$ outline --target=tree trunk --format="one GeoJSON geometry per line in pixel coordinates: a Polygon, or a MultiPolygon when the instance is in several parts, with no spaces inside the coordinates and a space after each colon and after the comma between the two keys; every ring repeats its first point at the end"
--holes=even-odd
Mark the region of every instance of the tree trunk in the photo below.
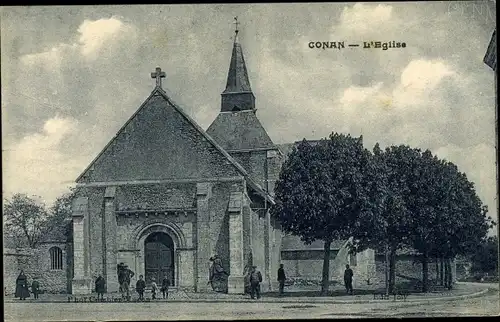
{"type": "Polygon", "coordinates": [[[395,289],[395,285],[396,265],[396,249],[393,247],[391,247],[390,252],[389,261],[390,259],[389,266],[389,292],[391,295],[394,291],[395,289]]]}
{"type": "Polygon", "coordinates": [[[385,251],[385,289],[386,295],[389,295],[390,291],[389,283],[390,279],[390,263],[389,265],[390,259],[390,255],[389,248],[390,247],[386,246],[385,251]]]}
{"type": "Polygon", "coordinates": [[[329,277],[330,251],[331,241],[325,241],[324,244],[324,259],[323,263],[322,280],[322,285],[321,294],[323,295],[327,295],[329,288],[329,277]]]}
{"type": "Polygon", "coordinates": [[[449,290],[451,290],[453,286],[453,273],[451,265],[451,260],[449,257],[447,260],[448,271],[447,286],[449,290]]]}
{"type": "Polygon", "coordinates": [[[444,276],[443,280],[444,280],[443,286],[447,288],[449,287],[448,282],[448,275],[450,275],[450,273],[448,269],[448,260],[446,259],[443,260],[444,268],[444,276]]]}
{"type": "Polygon", "coordinates": [[[443,257],[440,257],[440,285],[443,286],[444,286],[444,261],[443,257]]]}
{"type": "Polygon", "coordinates": [[[439,276],[440,272],[439,265],[439,257],[436,257],[435,260],[436,276],[435,280],[436,280],[435,284],[437,285],[435,286],[439,285],[440,278],[439,276]]]}
{"type": "Polygon", "coordinates": [[[422,256],[422,292],[426,293],[428,290],[428,257],[427,253],[424,253],[422,256]]]}

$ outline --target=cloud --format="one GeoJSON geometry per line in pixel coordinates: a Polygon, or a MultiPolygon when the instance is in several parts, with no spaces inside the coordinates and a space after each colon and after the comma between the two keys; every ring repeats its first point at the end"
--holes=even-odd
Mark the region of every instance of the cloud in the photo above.
{"type": "Polygon", "coordinates": [[[381,4],[375,5],[367,5],[358,3],[351,7],[347,6],[343,9],[340,19],[340,25],[345,26],[349,29],[356,32],[362,33],[373,30],[375,28],[379,25],[387,23],[391,18],[393,6],[381,4]]]}
{"type": "Polygon", "coordinates": [[[95,21],[85,20],[77,30],[81,34],[79,40],[81,47],[82,54],[85,56],[94,55],[98,53],[99,49],[113,38],[117,33],[124,32],[128,29],[123,22],[114,17],[107,19],[100,19],[95,21]]]}
{"type": "Polygon", "coordinates": [[[434,89],[444,77],[449,76],[454,74],[452,70],[442,61],[436,61],[421,59],[411,61],[401,74],[401,85],[405,88],[421,91],[434,89]]]}
{"type": "Polygon", "coordinates": [[[79,129],[77,121],[69,118],[55,117],[46,121],[42,133],[38,133],[24,137],[20,142],[6,146],[3,155],[4,173],[3,171],[4,187],[4,193],[8,195],[15,193],[23,193],[39,195],[43,197],[46,203],[52,203],[56,198],[67,190],[68,184],[68,177],[75,176],[84,164],[73,157],[64,153],[61,149],[60,145],[64,139],[73,134],[78,133],[79,129]]]}
{"type": "Polygon", "coordinates": [[[22,63],[31,66],[39,65],[43,68],[49,69],[60,68],[64,59],[72,61],[83,58],[93,60],[97,59],[103,51],[112,49],[119,43],[125,40],[131,41],[137,34],[136,28],[132,25],[123,22],[116,17],[112,17],[108,19],[90,20],[84,20],[82,24],[78,27],[78,40],[72,43],[60,43],[49,50],[37,53],[24,55],[20,59],[22,63]]]}

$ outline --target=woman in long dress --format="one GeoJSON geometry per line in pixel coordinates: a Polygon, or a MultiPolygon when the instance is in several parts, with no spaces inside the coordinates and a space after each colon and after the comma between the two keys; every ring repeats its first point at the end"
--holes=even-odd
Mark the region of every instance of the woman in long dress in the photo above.
{"type": "Polygon", "coordinates": [[[28,281],[26,275],[25,275],[23,270],[22,269],[19,275],[16,280],[16,286],[15,297],[19,297],[21,299],[19,300],[24,300],[29,297],[30,297],[30,293],[28,287],[28,281]]]}

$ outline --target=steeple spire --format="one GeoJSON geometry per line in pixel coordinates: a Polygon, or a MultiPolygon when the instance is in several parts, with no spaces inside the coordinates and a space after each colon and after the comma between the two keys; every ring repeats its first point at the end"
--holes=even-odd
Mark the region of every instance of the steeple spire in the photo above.
{"type": "Polygon", "coordinates": [[[227,80],[226,87],[222,95],[222,101],[221,112],[231,111],[254,110],[255,108],[255,99],[251,89],[242,49],[238,39],[239,28],[238,27],[239,23],[237,17],[234,18],[235,30],[235,34],[231,59],[227,80]]]}

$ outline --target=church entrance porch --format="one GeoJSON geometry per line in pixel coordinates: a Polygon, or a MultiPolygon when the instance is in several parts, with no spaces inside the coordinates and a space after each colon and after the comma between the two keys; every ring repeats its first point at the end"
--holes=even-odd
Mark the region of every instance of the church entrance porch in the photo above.
{"type": "Polygon", "coordinates": [[[172,238],[167,234],[163,232],[154,232],[149,235],[144,242],[145,264],[145,281],[149,286],[153,281],[160,285],[165,275],[169,277],[171,286],[175,286],[175,247],[172,238]]]}

